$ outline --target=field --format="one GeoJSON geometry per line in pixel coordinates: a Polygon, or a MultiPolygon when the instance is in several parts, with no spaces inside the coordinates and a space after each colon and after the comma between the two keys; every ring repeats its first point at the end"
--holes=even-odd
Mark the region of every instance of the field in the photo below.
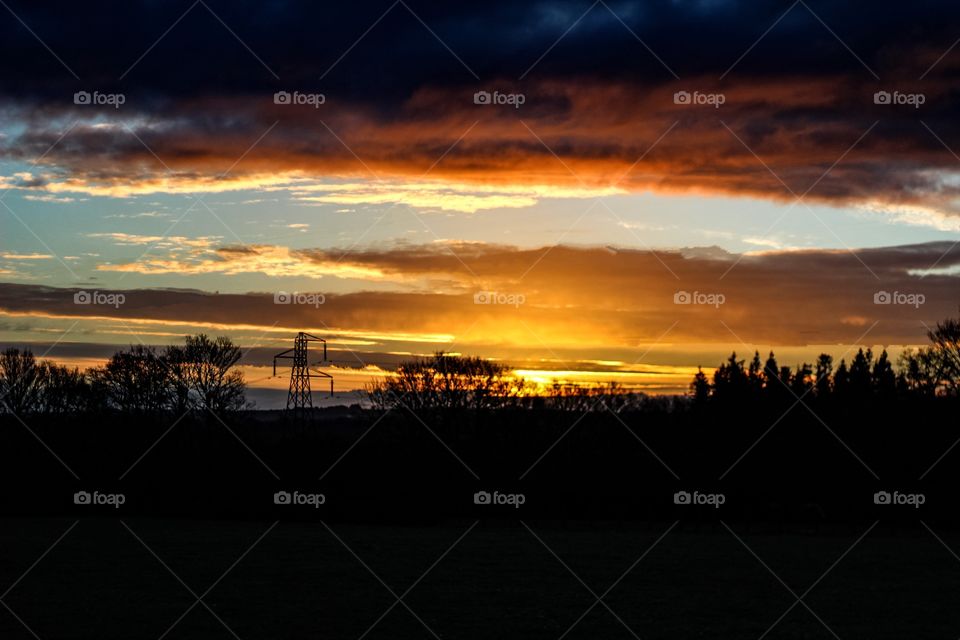
{"type": "Polygon", "coordinates": [[[4,487],[0,547],[0,639],[83,639],[490,638],[749,638],[955,638],[960,636],[960,610],[953,604],[960,585],[960,530],[955,513],[954,403],[939,403],[937,420],[916,421],[912,406],[880,406],[847,413],[823,413],[834,432],[807,414],[792,414],[778,423],[755,407],[749,421],[734,412],[654,411],[613,415],[542,411],[426,415],[422,422],[409,416],[343,409],[319,411],[303,419],[257,412],[218,419],[105,416],[0,421],[0,479],[4,487]],[[322,496],[323,504],[296,503],[297,496],[322,496]],[[522,496],[522,505],[496,504],[498,498],[522,496]],[[897,497],[921,497],[922,504],[898,503],[897,497]],[[877,502],[878,491],[893,494],[891,503],[877,502]],[[122,495],[123,504],[96,503],[122,495]]]}
{"type": "MultiPolygon", "coordinates": [[[[810,531],[773,529],[736,523],[691,525],[680,523],[649,549],[672,524],[525,522],[529,529],[519,522],[446,522],[426,527],[278,522],[185,520],[84,518],[2,598],[10,609],[0,612],[0,637],[13,640],[33,638],[11,610],[42,639],[218,638],[265,639],[298,638],[632,638],[914,638],[956,638],[960,631],[960,611],[953,605],[960,582],[960,561],[923,527],[889,528],[882,523],[855,544],[870,525],[810,531]]],[[[0,582],[12,584],[75,520],[14,518],[0,521],[0,582]]],[[[960,549],[960,535],[939,534],[948,545],[960,549]]]]}

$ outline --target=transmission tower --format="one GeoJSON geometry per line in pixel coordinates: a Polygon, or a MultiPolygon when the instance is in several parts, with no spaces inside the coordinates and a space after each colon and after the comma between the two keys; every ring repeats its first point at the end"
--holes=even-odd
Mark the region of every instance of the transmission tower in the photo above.
{"type": "Polygon", "coordinates": [[[330,394],[333,398],[333,376],[321,371],[311,371],[308,359],[308,347],[310,342],[319,342],[323,344],[323,362],[327,361],[327,346],[325,340],[304,332],[299,332],[295,339],[294,348],[286,350],[274,356],[273,367],[273,375],[276,376],[277,359],[292,359],[292,365],[290,382],[286,409],[294,409],[313,408],[312,402],[310,378],[326,378],[330,380],[330,394]]]}

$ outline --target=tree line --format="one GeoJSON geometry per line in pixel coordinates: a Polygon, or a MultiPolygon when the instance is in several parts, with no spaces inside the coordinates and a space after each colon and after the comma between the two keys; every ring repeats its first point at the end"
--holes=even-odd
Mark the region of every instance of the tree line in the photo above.
{"type": "Polygon", "coordinates": [[[584,386],[576,383],[555,381],[547,390],[540,388],[515,375],[513,367],[506,363],[487,360],[479,357],[451,354],[440,351],[430,356],[417,358],[400,363],[394,374],[367,386],[367,395],[373,406],[379,410],[406,409],[413,411],[434,410],[544,409],[585,413],[603,408],[617,413],[640,410],[655,405],[663,405],[665,401],[626,389],[616,382],[599,385],[584,386]]]}
{"type": "Polygon", "coordinates": [[[822,352],[814,363],[801,363],[794,368],[779,365],[773,350],[763,362],[757,350],[749,364],[737,358],[736,351],[715,370],[711,380],[700,368],[690,384],[690,394],[696,403],[705,403],[711,399],[726,400],[810,396],[814,398],[865,399],[874,396],[960,396],[960,319],[945,319],[927,332],[930,345],[908,350],[901,354],[895,366],[885,349],[876,358],[871,349],[859,349],[849,364],[843,358],[834,369],[834,358],[822,352]]]}
{"type": "MultiPolygon", "coordinates": [[[[228,337],[186,336],[184,344],[157,348],[140,344],[114,353],[105,365],[84,371],[37,359],[30,350],[11,348],[0,353],[0,410],[18,414],[114,411],[142,414],[199,410],[226,412],[252,407],[246,403],[246,384],[242,372],[235,368],[243,353],[228,337]]],[[[929,345],[902,353],[895,366],[885,349],[877,356],[869,349],[859,349],[849,364],[843,358],[837,367],[829,354],[820,354],[815,363],[802,363],[793,368],[779,364],[772,350],[764,361],[757,350],[749,364],[734,353],[709,376],[700,368],[690,384],[690,396],[696,404],[727,400],[815,398],[855,399],[876,396],[960,396],[960,319],[946,319],[928,331],[929,345]]],[[[627,390],[614,383],[601,387],[558,383],[545,393],[529,385],[505,363],[439,352],[431,356],[402,362],[395,373],[367,387],[368,398],[375,408],[474,410],[510,408],[545,408],[584,412],[601,408],[619,413],[663,405],[665,401],[627,390]]]]}
{"type": "Polygon", "coordinates": [[[151,346],[137,345],[115,352],[104,365],[83,371],[36,358],[30,349],[9,348],[0,353],[0,410],[16,414],[45,413],[59,414],[110,411],[138,413],[186,412],[192,410],[209,410],[220,413],[246,408],[246,384],[242,372],[235,368],[242,355],[240,347],[226,337],[212,338],[204,334],[186,337],[184,345],[172,345],[159,349],[151,346]]]}

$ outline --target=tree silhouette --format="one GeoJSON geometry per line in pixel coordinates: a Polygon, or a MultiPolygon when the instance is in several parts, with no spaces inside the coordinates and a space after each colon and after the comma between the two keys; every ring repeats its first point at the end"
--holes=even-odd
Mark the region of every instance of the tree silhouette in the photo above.
{"type": "Polygon", "coordinates": [[[726,362],[715,371],[713,386],[717,395],[724,398],[738,398],[746,394],[748,390],[748,376],[744,367],[745,361],[737,359],[736,352],[733,352],[726,362]]]}
{"type": "Polygon", "coordinates": [[[830,394],[831,390],[831,377],[833,370],[833,357],[822,352],[818,357],[815,370],[815,385],[817,397],[824,398],[830,394]]]}
{"type": "Polygon", "coordinates": [[[709,397],[711,390],[711,386],[707,377],[703,372],[702,367],[698,367],[698,372],[695,374],[690,386],[690,390],[691,396],[696,404],[701,405],[705,404],[709,397]]]}
{"type": "Polygon", "coordinates": [[[367,391],[375,406],[383,407],[404,406],[412,410],[423,409],[462,409],[469,408],[482,409],[502,406],[505,400],[516,396],[523,390],[523,381],[510,376],[510,368],[506,365],[475,357],[458,356],[437,352],[434,356],[404,362],[399,365],[395,375],[373,384],[367,391]]]}
{"type": "Polygon", "coordinates": [[[833,390],[835,394],[841,397],[845,397],[849,394],[850,388],[850,374],[845,359],[841,359],[840,364],[834,376],[833,386],[833,390]]]}
{"type": "Polygon", "coordinates": [[[771,350],[765,363],[763,371],[764,383],[764,388],[773,393],[779,393],[780,389],[780,383],[778,382],[779,374],[779,367],[773,351],[771,350]]]}
{"type": "Polygon", "coordinates": [[[850,392],[857,397],[864,397],[871,391],[873,382],[872,369],[873,354],[871,349],[864,350],[860,347],[850,366],[849,385],[850,392]]]}
{"type": "Polygon", "coordinates": [[[896,390],[896,376],[886,350],[884,349],[874,364],[872,374],[873,388],[877,393],[888,396],[892,396],[896,390]]]}
{"type": "Polygon", "coordinates": [[[103,367],[93,368],[89,372],[94,390],[102,390],[110,407],[125,412],[147,412],[158,413],[170,408],[172,395],[168,368],[157,354],[154,348],[141,345],[134,345],[127,351],[117,351],[103,367]]]}
{"type": "Polygon", "coordinates": [[[812,381],[813,372],[812,365],[804,362],[802,365],[798,365],[796,370],[793,375],[791,382],[791,391],[798,397],[803,397],[813,388],[813,379],[812,381]]]}
{"type": "Polygon", "coordinates": [[[185,347],[178,345],[170,345],[165,348],[161,356],[167,368],[170,385],[170,401],[173,412],[180,415],[194,407],[194,403],[191,386],[188,358],[185,347]]]}
{"type": "Polygon", "coordinates": [[[758,349],[756,350],[748,368],[748,378],[750,385],[751,392],[756,393],[763,387],[763,366],[761,362],[758,349]]]}
{"type": "Polygon", "coordinates": [[[792,372],[790,366],[781,366],[780,368],[779,379],[784,389],[790,389],[792,382],[792,372]]]}
{"type": "Polygon", "coordinates": [[[743,361],[737,361],[735,352],[714,371],[713,385],[708,384],[701,368],[690,384],[690,395],[698,405],[708,398],[728,400],[750,398],[775,402],[790,401],[791,395],[802,397],[813,392],[810,399],[818,401],[834,398],[834,402],[861,402],[872,397],[894,398],[908,394],[923,396],[960,396],[960,319],[945,319],[928,332],[929,346],[903,351],[895,368],[885,348],[876,359],[871,349],[859,348],[850,365],[843,358],[834,371],[833,357],[825,353],[819,355],[815,364],[799,363],[795,369],[779,365],[772,350],[761,368],[757,350],[745,371],[743,361]]]}
{"type": "Polygon", "coordinates": [[[39,367],[33,354],[29,349],[24,351],[14,348],[10,348],[0,353],[0,405],[16,415],[36,410],[41,391],[40,386],[43,373],[39,367]]]}
{"type": "Polygon", "coordinates": [[[931,342],[929,358],[933,364],[939,387],[944,394],[955,396],[960,395],[960,319],[948,319],[937,323],[936,327],[928,332],[928,337],[931,342]]]}
{"type": "Polygon", "coordinates": [[[911,392],[926,396],[936,395],[941,379],[941,374],[939,360],[936,356],[934,350],[929,348],[921,348],[915,351],[911,349],[903,352],[898,361],[906,388],[911,392]]]}
{"type": "Polygon", "coordinates": [[[185,379],[178,376],[172,376],[175,381],[174,388],[174,397],[177,404],[182,403],[183,385],[195,392],[197,405],[218,412],[240,410],[245,404],[245,383],[243,373],[233,369],[242,357],[241,349],[228,338],[222,336],[212,340],[205,333],[194,336],[188,336],[181,355],[178,351],[178,365],[186,374],[185,379]]]}
{"type": "Polygon", "coordinates": [[[46,413],[77,413],[91,410],[96,408],[96,403],[89,383],[85,375],[77,368],[72,369],[49,362],[44,362],[39,365],[42,372],[41,379],[39,403],[39,410],[46,413]]]}

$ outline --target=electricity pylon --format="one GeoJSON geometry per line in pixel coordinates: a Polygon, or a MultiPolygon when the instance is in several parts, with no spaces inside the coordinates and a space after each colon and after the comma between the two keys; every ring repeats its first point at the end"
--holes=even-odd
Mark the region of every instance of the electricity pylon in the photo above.
{"type": "Polygon", "coordinates": [[[323,344],[323,361],[327,361],[327,346],[325,340],[304,332],[300,332],[296,335],[294,348],[286,350],[274,356],[273,367],[273,375],[276,376],[277,359],[293,359],[290,382],[286,409],[302,409],[308,407],[313,408],[311,393],[310,378],[328,378],[330,382],[330,393],[333,398],[333,376],[321,371],[311,371],[308,359],[308,346],[310,342],[319,342],[323,344]]]}

